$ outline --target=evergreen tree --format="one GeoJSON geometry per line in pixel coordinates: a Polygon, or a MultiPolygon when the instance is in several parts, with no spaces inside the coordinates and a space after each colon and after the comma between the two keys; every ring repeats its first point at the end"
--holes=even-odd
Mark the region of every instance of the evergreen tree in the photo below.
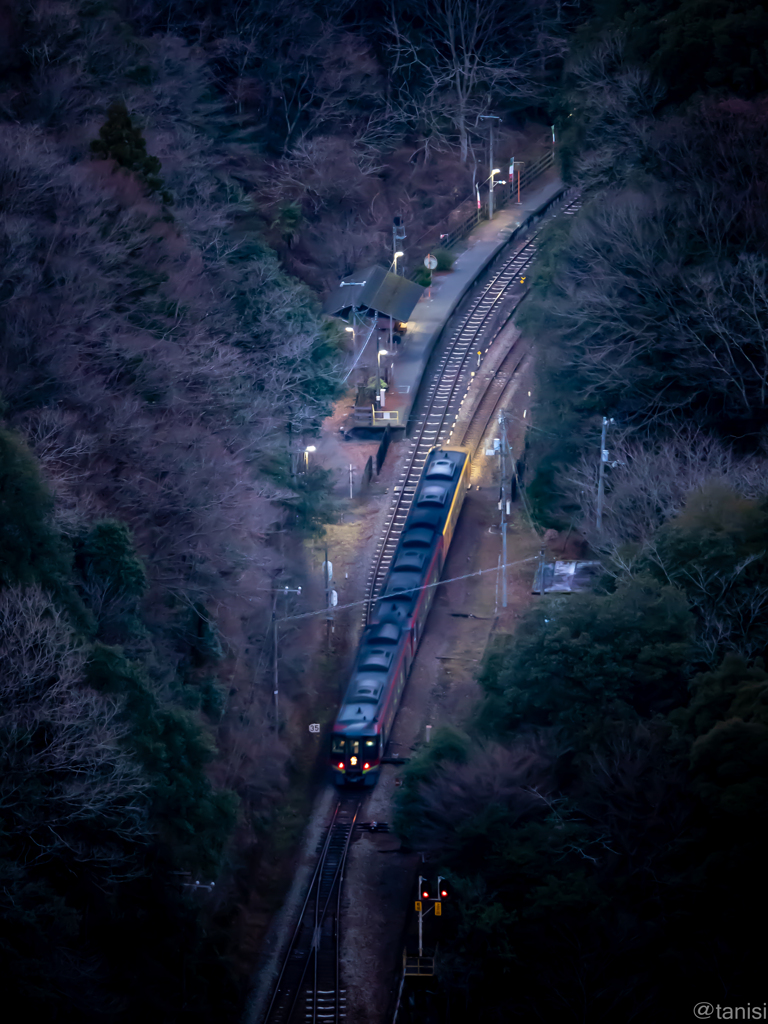
{"type": "Polygon", "coordinates": [[[145,140],[139,128],[135,126],[128,110],[123,100],[115,100],[109,107],[107,120],[99,131],[100,138],[91,142],[91,151],[103,159],[113,159],[122,167],[133,174],[146,185],[150,193],[158,192],[166,205],[172,205],[172,195],[163,186],[163,182],[160,176],[161,163],[158,158],[147,153],[145,140]]]}

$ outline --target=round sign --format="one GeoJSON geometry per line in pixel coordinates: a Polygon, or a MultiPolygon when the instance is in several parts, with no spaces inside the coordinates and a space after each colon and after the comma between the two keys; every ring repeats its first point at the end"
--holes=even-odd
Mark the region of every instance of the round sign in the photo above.
{"type": "Polygon", "coordinates": [[[424,259],[424,266],[429,269],[432,270],[436,269],[438,260],[431,254],[427,254],[424,259]]]}

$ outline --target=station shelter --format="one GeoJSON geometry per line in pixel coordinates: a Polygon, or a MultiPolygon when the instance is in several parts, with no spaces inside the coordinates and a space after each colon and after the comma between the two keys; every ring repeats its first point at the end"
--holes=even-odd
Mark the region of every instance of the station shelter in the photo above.
{"type": "Polygon", "coordinates": [[[376,264],[354,272],[344,279],[324,303],[324,312],[344,320],[353,328],[356,344],[361,347],[356,363],[362,358],[357,386],[353,420],[356,427],[404,426],[394,385],[396,356],[407,329],[407,323],[424,289],[407,278],[397,275],[376,264]],[[382,360],[378,353],[386,350],[387,356],[382,360]]]}

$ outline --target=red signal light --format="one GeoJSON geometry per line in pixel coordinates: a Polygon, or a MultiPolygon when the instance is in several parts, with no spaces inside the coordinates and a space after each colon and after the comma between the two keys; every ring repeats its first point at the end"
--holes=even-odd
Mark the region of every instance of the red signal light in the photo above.
{"type": "Polygon", "coordinates": [[[425,891],[422,892],[422,896],[424,899],[428,899],[429,897],[429,892],[425,890],[425,891]]]}
{"type": "Polygon", "coordinates": [[[448,895],[447,890],[442,889],[440,893],[441,897],[445,897],[448,895]]]}

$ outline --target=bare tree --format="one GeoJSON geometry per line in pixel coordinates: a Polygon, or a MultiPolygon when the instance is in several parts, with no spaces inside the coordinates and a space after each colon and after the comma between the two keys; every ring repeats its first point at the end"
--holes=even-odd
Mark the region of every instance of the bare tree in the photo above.
{"type": "Polygon", "coordinates": [[[768,495],[768,461],[762,456],[739,456],[725,443],[700,429],[682,426],[659,440],[638,439],[634,432],[615,429],[610,436],[609,464],[606,470],[605,505],[601,532],[596,527],[597,477],[599,458],[597,442],[593,454],[583,454],[576,465],[561,475],[559,485],[565,497],[565,504],[579,509],[575,522],[594,550],[604,553],[624,568],[635,559],[664,523],[677,517],[685,508],[692,493],[714,485],[730,487],[747,498],[761,498],[768,495]]]}
{"type": "Polygon", "coordinates": [[[29,842],[28,855],[43,858],[66,849],[74,858],[116,865],[128,858],[131,845],[142,841],[146,830],[145,780],[140,769],[122,743],[127,734],[118,700],[98,694],[83,683],[85,653],[62,614],[40,588],[8,588],[0,594],[0,804],[6,833],[29,842]]]}
{"type": "Polygon", "coordinates": [[[575,179],[582,188],[592,190],[625,185],[637,167],[652,150],[656,124],[653,114],[664,94],[663,86],[653,78],[646,68],[631,65],[625,58],[626,39],[623,33],[615,32],[606,36],[584,54],[574,57],[566,66],[567,80],[570,86],[569,105],[576,110],[584,135],[574,170],[575,179]]]}
{"type": "Polygon", "coordinates": [[[419,784],[416,820],[410,831],[410,841],[424,852],[445,852],[458,849],[463,841],[456,831],[456,821],[466,815],[467,807],[487,805],[493,803],[503,806],[510,822],[548,813],[552,810],[554,788],[553,767],[558,752],[551,736],[543,733],[520,735],[509,748],[492,743],[473,748],[466,763],[445,762],[431,775],[430,781],[419,784]]]}
{"type": "Polygon", "coordinates": [[[677,200],[657,189],[646,195],[623,191],[590,211],[572,230],[568,254],[559,277],[561,300],[552,303],[550,322],[563,342],[556,357],[566,363],[587,396],[610,396],[611,403],[636,424],[676,421],[686,407],[701,417],[733,417],[748,420],[765,408],[768,361],[768,262],[764,256],[745,254],[705,260],[696,265],[687,256],[692,234],[686,230],[686,212],[677,200]]]}
{"type": "Polygon", "coordinates": [[[468,159],[470,133],[480,115],[490,108],[491,95],[527,97],[534,95],[537,87],[532,80],[536,61],[529,33],[530,9],[524,5],[516,5],[512,13],[510,6],[486,0],[426,0],[401,11],[392,3],[388,28],[393,65],[392,72],[400,81],[400,106],[410,109],[413,119],[433,121],[438,117],[449,120],[458,137],[462,162],[468,159]],[[510,40],[515,40],[515,51],[510,53],[510,40]]]}

